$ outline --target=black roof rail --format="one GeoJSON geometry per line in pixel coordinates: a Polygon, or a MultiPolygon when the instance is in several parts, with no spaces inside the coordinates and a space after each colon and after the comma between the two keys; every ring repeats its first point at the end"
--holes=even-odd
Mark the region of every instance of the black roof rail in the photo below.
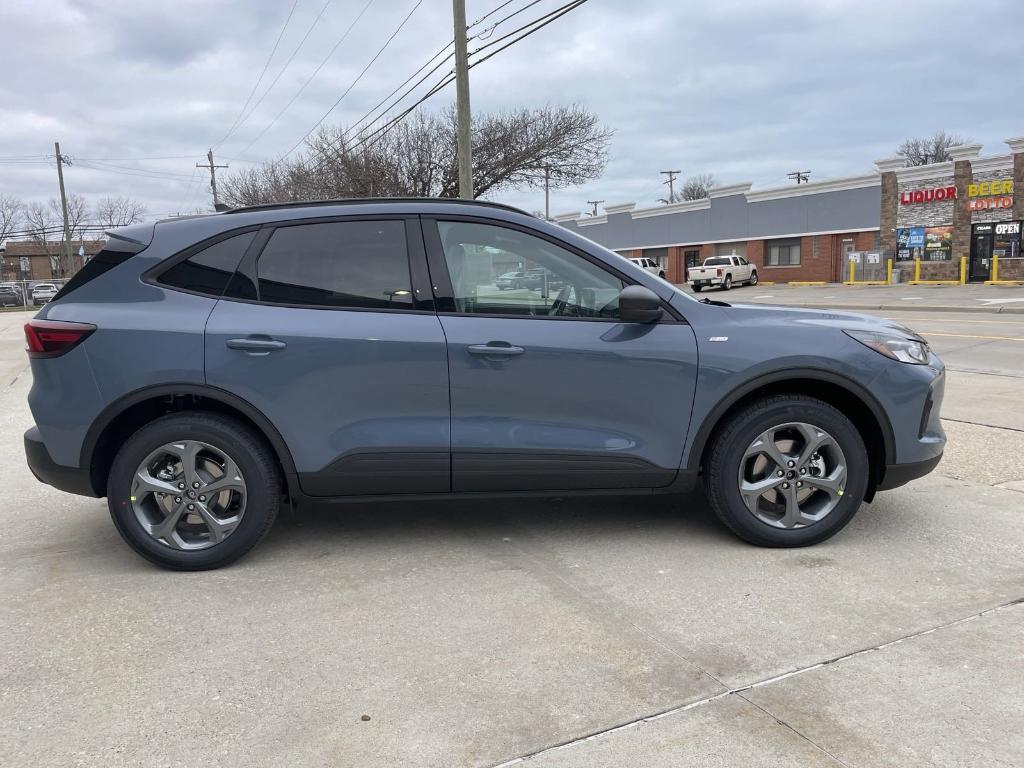
{"type": "Polygon", "coordinates": [[[350,198],[304,201],[295,201],[247,206],[226,210],[222,213],[229,214],[289,208],[384,203],[448,204],[461,204],[497,208],[531,216],[533,215],[519,208],[510,205],[484,200],[469,200],[458,198],[413,197],[375,197],[373,198],[350,198]]]}

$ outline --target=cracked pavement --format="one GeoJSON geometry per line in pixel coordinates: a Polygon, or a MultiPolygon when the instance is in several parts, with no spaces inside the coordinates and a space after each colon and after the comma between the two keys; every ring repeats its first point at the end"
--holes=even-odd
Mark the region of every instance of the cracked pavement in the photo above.
{"type": "Polygon", "coordinates": [[[20,432],[32,422],[24,400],[30,383],[20,335],[21,313],[0,314],[0,413],[3,495],[0,532],[0,764],[43,766],[621,766],[1007,766],[1024,764],[1024,410],[1024,343],[990,337],[1024,338],[1024,316],[916,312],[901,318],[930,338],[950,367],[944,413],[951,446],[935,474],[878,498],[832,541],[803,550],[765,550],[743,545],[715,522],[702,499],[596,499],[365,505],[284,514],[265,542],[238,565],[209,573],[181,574],[156,570],[120,543],[101,500],[71,497],[36,483],[24,465],[20,432]]]}

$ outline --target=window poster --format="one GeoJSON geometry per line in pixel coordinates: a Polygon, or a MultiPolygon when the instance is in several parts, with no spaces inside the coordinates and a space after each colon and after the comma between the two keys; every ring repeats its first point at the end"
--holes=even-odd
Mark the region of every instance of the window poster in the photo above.
{"type": "Polygon", "coordinates": [[[897,229],[897,261],[911,261],[917,258],[922,258],[925,244],[925,227],[911,227],[897,229]]]}
{"type": "Polygon", "coordinates": [[[924,260],[937,261],[947,261],[952,259],[952,252],[953,226],[943,226],[941,227],[929,227],[924,229],[924,260]]]}

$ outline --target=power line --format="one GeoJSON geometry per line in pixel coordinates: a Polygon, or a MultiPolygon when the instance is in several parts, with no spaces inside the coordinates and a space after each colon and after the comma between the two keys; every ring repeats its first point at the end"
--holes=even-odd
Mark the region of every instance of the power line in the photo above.
{"type": "Polygon", "coordinates": [[[243,149],[230,159],[234,160],[247,151],[271,128],[299,97],[330,59],[375,0],[368,1],[327,55],[320,63],[283,108],[277,114],[243,149]]]}
{"type": "Polygon", "coordinates": [[[251,101],[264,77],[275,54],[297,6],[299,0],[293,0],[291,7],[283,25],[277,37],[270,53],[256,81],[248,95],[242,107],[227,132],[214,146],[218,147],[231,136],[251,101]]]}
{"type": "Polygon", "coordinates": [[[272,82],[245,116],[241,119],[236,127],[236,130],[250,118],[266,97],[275,86],[296,56],[326,11],[332,0],[326,0],[323,6],[302,38],[272,82]]]}
{"type": "Polygon", "coordinates": [[[286,157],[302,144],[323,121],[328,117],[366,73],[404,27],[413,14],[424,0],[417,0],[402,21],[364,68],[325,114],[281,157],[286,157]]]}
{"type": "Polygon", "coordinates": [[[509,47],[517,43],[587,2],[587,0],[574,0],[535,20],[475,50],[471,55],[474,55],[506,39],[515,33],[533,26],[533,28],[487,55],[473,62],[470,67],[480,64],[509,47]]]}
{"type": "MultiPolygon", "coordinates": [[[[469,64],[470,69],[480,64],[514,44],[538,31],[543,27],[583,4],[588,0],[574,0],[524,25],[510,34],[534,27],[486,56],[469,64]]],[[[411,113],[420,105],[455,79],[454,73],[449,73],[439,82],[409,107],[380,127],[361,139],[348,150],[354,151],[368,142],[380,136],[411,113]]],[[[477,50],[474,54],[507,38],[509,34],[477,50]]]]}
{"type": "MultiPolygon", "coordinates": [[[[482,39],[486,39],[496,28],[506,21],[527,10],[531,7],[541,2],[543,0],[533,0],[525,5],[514,11],[486,28],[476,36],[482,39]]],[[[469,27],[470,28],[477,25],[487,18],[503,8],[510,3],[506,2],[496,8],[469,27]]]]}
{"type": "MultiPolygon", "coordinates": [[[[421,78],[382,110],[380,114],[370,120],[370,116],[376,112],[398,92],[425,69],[450,47],[454,44],[454,40],[450,40],[411,75],[343,131],[343,135],[339,139],[330,141],[331,148],[337,150],[340,142],[348,140],[360,130],[360,124],[365,122],[372,123],[397,105],[454,55],[453,51],[439,61],[421,78]]],[[[472,29],[494,14],[515,0],[507,0],[468,26],[468,29],[472,29]]],[[[516,14],[512,13],[497,22],[487,29],[492,29],[516,14]]],[[[535,0],[515,13],[520,12],[541,1],[535,0]]],[[[468,39],[475,39],[475,36],[468,39]]]]}

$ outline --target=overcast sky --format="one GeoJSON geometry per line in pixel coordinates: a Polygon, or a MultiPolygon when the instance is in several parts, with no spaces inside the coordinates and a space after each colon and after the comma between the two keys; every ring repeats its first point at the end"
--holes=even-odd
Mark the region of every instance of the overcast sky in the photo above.
{"type": "MultiPolygon", "coordinates": [[[[945,128],[984,143],[983,155],[1007,152],[1003,139],[1024,134],[1023,64],[1024,2],[1017,0],[940,1],[792,0],[594,0],[471,71],[473,111],[575,102],[594,110],[615,133],[606,174],[595,182],[553,193],[552,213],[582,210],[588,198],[651,205],[664,194],[659,169],[710,172],[722,183],[749,181],[760,187],[786,184],[788,171],[810,169],[815,179],[869,172],[875,159],[892,155],[901,139],[945,128]]],[[[316,25],[326,0],[299,0],[254,99],[260,102],[224,142],[288,17],[293,0],[1,0],[0,19],[0,192],[30,200],[56,194],[54,163],[43,160],[57,139],[75,164],[65,172],[68,189],[94,200],[107,195],[136,196],[154,216],[209,205],[208,176],[197,176],[194,166],[211,146],[235,168],[285,152],[323,116],[415,4],[415,0],[375,0],[305,90],[262,136],[253,141],[294,96],[363,9],[368,0],[330,0],[316,25]]],[[[350,124],[416,70],[451,37],[451,1],[424,0],[401,32],[327,120],[350,124]]],[[[497,198],[535,211],[543,206],[543,192],[506,192],[497,198]]],[[[498,6],[503,0],[467,0],[470,22],[498,6]]],[[[515,18],[527,20],[564,2],[544,0],[515,18]]],[[[451,87],[427,103],[437,109],[455,97],[451,87]]],[[[479,29],[528,1],[516,0],[479,29]]]]}

